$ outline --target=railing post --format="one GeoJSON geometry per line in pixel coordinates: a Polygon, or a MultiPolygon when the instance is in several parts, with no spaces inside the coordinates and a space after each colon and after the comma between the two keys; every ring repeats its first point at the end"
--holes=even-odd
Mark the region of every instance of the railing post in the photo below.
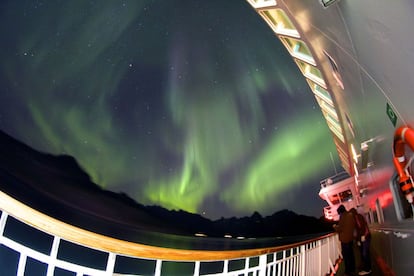
{"type": "Polygon", "coordinates": [[[266,276],[267,262],[267,254],[263,254],[265,255],[260,255],[259,260],[259,276],[266,276]]]}
{"type": "Polygon", "coordinates": [[[200,261],[195,261],[195,264],[193,276],[199,276],[200,272],[200,261]]]}
{"type": "Polygon", "coordinates": [[[228,273],[228,268],[229,260],[225,259],[227,260],[224,260],[223,267],[223,271],[224,275],[226,273],[228,273]]]}
{"type": "Polygon", "coordinates": [[[158,259],[157,258],[156,265],[154,276],[160,276],[161,274],[161,272],[162,260],[158,259]]]}
{"type": "Polygon", "coordinates": [[[17,274],[15,275],[20,276],[24,276],[25,269],[27,257],[27,255],[23,253],[20,253],[19,261],[18,266],[17,274]]]}
{"type": "Polygon", "coordinates": [[[329,262],[330,269],[333,273],[334,269],[334,267],[331,257],[332,259],[332,255],[333,255],[331,251],[332,243],[332,241],[330,237],[327,241],[327,247],[329,262]]]}
{"type": "Polygon", "coordinates": [[[0,220],[0,236],[3,236],[4,230],[8,215],[5,211],[2,211],[2,212],[0,220]]]}
{"type": "Polygon", "coordinates": [[[55,266],[55,262],[57,258],[57,255],[60,242],[60,238],[56,236],[54,236],[53,242],[50,254],[50,260],[47,269],[47,276],[52,276],[54,273],[55,266]]]}
{"type": "MultiPolygon", "coordinates": [[[[317,241],[318,253],[318,275],[322,275],[322,246],[323,244],[321,240],[319,240],[317,241]]],[[[328,239],[329,241],[329,238],[328,239]]]]}
{"type": "Polygon", "coordinates": [[[300,275],[303,276],[305,276],[306,264],[306,247],[305,245],[301,245],[300,247],[301,257],[300,271],[300,275]]]}
{"type": "Polygon", "coordinates": [[[247,273],[249,266],[250,259],[251,258],[247,257],[245,259],[244,275],[247,275],[247,273]]]}
{"type": "Polygon", "coordinates": [[[106,269],[106,273],[109,275],[113,275],[113,273],[115,265],[116,258],[116,254],[112,252],[109,252],[108,257],[106,269]]]}

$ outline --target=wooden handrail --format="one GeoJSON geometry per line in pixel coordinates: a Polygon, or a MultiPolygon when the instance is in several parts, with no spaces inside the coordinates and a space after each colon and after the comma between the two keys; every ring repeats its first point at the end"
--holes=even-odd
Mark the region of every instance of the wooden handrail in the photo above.
{"type": "Polygon", "coordinates": [[[298,243],[282,246],[253,249],[215,251],[207,250],[191,250],[166,248],[140,244],[114,238],[99,234],[74,226],[53,218],[38,211],[22,203],[1,191],[0,192],[0,209],[6,212],[17,219],[35,228],[68,241],[88,247],[103,251],[112,252],[117,254],[126,255],[142,258],[159,259],[174,261],[217,261],[227,259],[235,259],[261,255],[283,250],[324,238],[333,234],[329,234],[319,238],[298,243]]]}

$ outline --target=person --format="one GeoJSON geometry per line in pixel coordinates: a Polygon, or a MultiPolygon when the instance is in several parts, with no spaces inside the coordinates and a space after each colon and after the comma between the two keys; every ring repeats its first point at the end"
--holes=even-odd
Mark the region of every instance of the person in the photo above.
{"type": "Polygon", "coordinates": [[[369,228],[365,218],[361,213],[364,211],[359,206],[358,211],[353,208],[352,209],[355,218],[356,228],[356,234],[357,234],[356,238],[357,242],[360,252],[361,257],[362,269],[359,273],[359,275],[367,275],[371,273],[371,265],[370,250],[370,246],[371,236],[369,228]]]}
{"type": "Polygon", "coordinates": [[[338,224],[334,226],[335,231],[338,233],[340,242],[341,242],[342,254],[345,266],[345,275],[355,275],[355,258],[353,249],[353,245],[355,225],[355,221],[354,216],[351,212],[347,211],[343,204],[338,207],[337,212],[340,217],[338,224]]]}

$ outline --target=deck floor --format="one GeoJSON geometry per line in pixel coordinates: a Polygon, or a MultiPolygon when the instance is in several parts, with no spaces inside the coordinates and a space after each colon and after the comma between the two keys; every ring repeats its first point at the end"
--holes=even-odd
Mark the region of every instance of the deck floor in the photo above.
{"type": "MultiPolygon", "coordinates": [[[[376,276],[387,276],[390,274],[384,273],[383,273],[377,264],[374,257],[371,254],[372,273],[367,275],[376,276]]],[[[362,267],[361,266],[361,261],[359,251],[355,246],[354,251],[356,262],[357,272],[353,275],[358,275],[358,272],[362,270],[358,268],[362,267]]],[[[334,274],[332,275],[339,276],[344,276],[348,274],[345,274],[345,268],[344,263],[342,260],[339,265],[338,271],[334,274]]]]}

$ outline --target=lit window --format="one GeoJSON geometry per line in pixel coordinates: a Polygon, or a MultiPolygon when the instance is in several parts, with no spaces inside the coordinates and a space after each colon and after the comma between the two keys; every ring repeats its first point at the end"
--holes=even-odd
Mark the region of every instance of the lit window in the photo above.
{"type": "Polygon", "coordinates": [[[300,60],[295,59],[295,61],[297,64],[303,75],[308,79],[309,79],[314,82],[326,89],[326,85],[321,73],[319,69],[314,66],[311,65],[300,60]]]}
{"type": "Polygon", "coordinates": [[[337,205],[341,203],[352,201],[353,197],[351,190],[347,189],[349,190],[343,191],[337,194],[333,194],[329,195],[329,202],[334,205],[337,205]]]}
{"type": "Polygon", "coordinates": [[[321,100],[332,106],[334,105],[332,99],[331,95],[327,90],[323,88],[319,85],[308,79],[306,79],[312,91],[315,95],[317,100],[321,100]]]}
{"type": "Polygon", "coordinates": [[[286,14],[282,9],[271,9],[267,10],[259,11],[259,13],[265,20],[270,26],[275,33],[285,35],[296,37],[299,37],[299,34],[297,30],[289,18],[286,14]]]}
{"type": "Polygon", "coordinates": [[[339,198],[337,194],[331,194],[333,195],[329,195],[329,202],[334,205],[336,205],[340,203],[340,202],[339,198]]]}
{"type": "Polygon", "coordinates": [[[345,202],[352,201],[353,197],[351,190],[348,189],[348,190],[341,192],[337,195],[339,196],[341,202],[345,202]]]}
{"type": "Polygon", "coordinates": [[[248,0],[248,2],[253,6],[251,7],[257,8],[261,8],[265,7],[272,6],[276,5],[276,0],[248,0]]]}
{"type": "Polygon", "coordinates": [[[309,63],[313,65],[317,65],[316,64],[310,50],[306,44],[306,43],[302,41],[297,39],[280,36],[280,39],[287,49],[292,56],[305,62],[309,63]]]}

